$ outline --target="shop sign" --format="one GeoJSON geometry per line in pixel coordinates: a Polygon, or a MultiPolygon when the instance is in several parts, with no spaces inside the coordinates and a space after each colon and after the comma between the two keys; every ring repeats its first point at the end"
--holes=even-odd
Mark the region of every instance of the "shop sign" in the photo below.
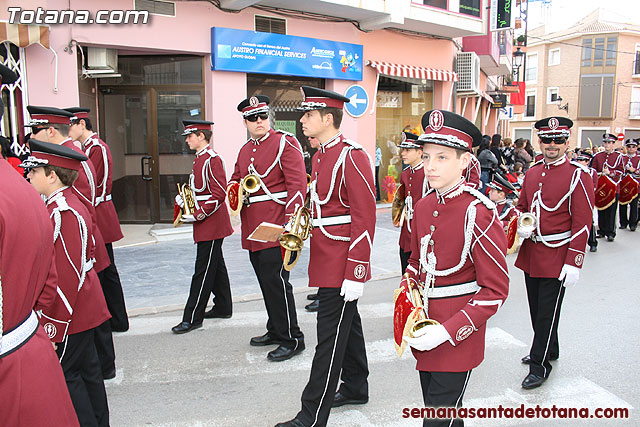
{"type": "Polygon", "coordinates": [[[217,27],[211,27],[212,70],[296,76],[361,81],[363,65],[362,53],[364,49],[362,45],[318,39],[217,27]]]}
{"type": "Polygon", "coordinates": [[[275,128],[295,135],[296,133],[296,123],[298,123],[294,120],[276,120],[275,123],[275,128]]]}
{"type": "Polygon", "coordinates": [[[378,91],[377,96],[377,108],[402,108],[402,91],[378,91]]]}

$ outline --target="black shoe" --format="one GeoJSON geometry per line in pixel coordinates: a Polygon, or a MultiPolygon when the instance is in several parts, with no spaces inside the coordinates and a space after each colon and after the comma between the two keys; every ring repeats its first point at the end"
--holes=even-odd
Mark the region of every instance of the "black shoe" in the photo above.
{"type": "Polygon", "coordinates": [[[599,232],[596,234],[596,238],[602,238],[606,236],[603,233],[599,232]]]}
{"type": "Polygon", "coordinates": [[[295,418],[294,419],[282,423],[278,423],[275,427],[306,427],[301,421],[295,418]]]}
{"type": "MultiPolygon", "coordinates": [[[[528,364],[527,365],[531,363],[531,360],[529,355],[525,355],[521,360],[521,363],[526,364],[528,364]]],[[[558,360],[559,357],[557,356],[550,356],[549,359],[550,361],[554,361],[558,360]]]]}
{"type": "Polygon", "coordinates": [[[305,306],[305,310],[309,312],[317,312],[319,309],[319,300],[315,300],[309,304],[305,306]]]}
{"type": "Polygon", "coordinates": [[[332,405],[332,408],[339,407],[350,404],[364,404],[368,403],[368,397],[360,398],[350,398],[344,395],[340,392],[336,392],[332,405]]]}
{"type": "Polygon", "coordinates": [[[298,354],[304,350],[305,346],[304,342],[299,342],[295,348],[286,347],[283,345],[281,345],[272,351],[267,354],[267,359],[271,361],[277,362],[287,360],[298,354]]]}
{"type": "Polygon", "coordinates": [[[316,293],[312,294],[309,294],[306,296],[307,300],[313,301],[318,299],[318,294],[316,293]]]}
{"type": "Polygon", "coordinates": [[[590,252],[597,252],[597,246],[591,246],[590,248],[590,252]]]}
{"type": "Polygon", "coordinates": [[[202,327],[202,323],[196,324],[192,324],[188,322],[183,322],[178,325],[172,328],[172,332],[176,334],[183,334],[202,327]]]}
{"type": "Polygon", "coordinates": [[[637,227],[635,226],[631,227],[633,226],[629,226],[629,231],[634,232],[635,232],[637,227]]]}
{"type": "Polygon", "coordinates": [[[546,378],[530,373],[525,378],[522,383],[522,388],[527,389],[533,389],[538,387],[542,385],[546,380],[546,378]]]}
{"type": "Polygon", "coordinates": [[[105,373],[104,371],[103,374],[103,379],[105,380],[109,380],[115,378],[116,374],[116,371],[114,366],[113,370],[111,370],[105,373]]]}
{"type": "Polygon", "coordinates": [[[620,229],[625,229],[627,226],[626,225],[622,226],[624,225],[620,225],[619,228],[620,229]]]}
{"type": "Polygon", "coordinates": [[[209,319],[214,318],[231,318],[232,314],[231,313],[227,314],[216,312],[214,308],[210,310],[205,312],[203,317],[209,319]]]}
{"type": "Polygon", "coordinates": [[[280,341],[274,338],[267,332],[264,335],[251,338],[250,343],[251,346],[265,346],[275,344],[280,344],[280,341]]]}
{"type": "Polygon", "coordinates": [[[607,241],[609,242],[613,242],[615,238],[615,236],[607,236],[607,241]]]}

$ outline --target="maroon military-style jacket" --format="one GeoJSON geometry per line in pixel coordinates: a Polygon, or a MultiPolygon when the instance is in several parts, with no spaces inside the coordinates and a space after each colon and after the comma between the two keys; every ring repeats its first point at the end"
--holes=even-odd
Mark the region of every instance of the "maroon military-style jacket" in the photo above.
{"type": "Polygon", "coordinates": [[[111,317],[108,310],[97,274],[93,268],[94,244],[90,234],[92,227],[91,216],[70,187],[63,187],[49,196],[46,202],[54,230],[53,235],[57,276],[57,297],[52,305],[41,312],[40,321],[52,342],[62,342],[68,334],[80,333],[98,326],[111,317]]]}
{"type": "Polygon", "coordinates": [[[513,206],[507,203],[506,199],[500,201],[495,203],[499,218],[503,225],[503,227],[507,227],[512,218],[520,215],[520,212],[513,206]]]}
{"type": "MultiPolygon", "coordinates": [[[[606,153],[606,150],[598,153],[592,158],[591,167],[595,169],[600,174],[602,174],[605,167],[609,169],[610,177],[614,182],[619,183],[625,171],[626,159],[624,155],[616,151],[612,151],[611,153],[606,153]]],[[[619,187],[617,191],[619,194],[619,187]]]]}
{"type": "Polygon", "coordinates": [[[532,237],[523,240],[515,265],[532,277],[545,278],[557,278],[565,264],[580,268],[583,264],[585,251],[592,222],[592,215],[594,204],[594,189],[593,180],[587,168],[562,156],[559,160],[552,163],[538,162],[531,167],[525,175],[517,208],[521,212],[531,212],[537,219],[537,229],[532,237]]]}
{"type": "Polygon", "coordinates": [[[425,284],[429,317],[441,323],[450,335],[450,340],[429,351],[412,350],[417,362],[417,370],[437,372],[464,372],[477,367],[484,358],[486,322],[501,306],[508,296],[509,280],[506,259],[506,236],[494,204],[477,190],[466,185],[463,178],[455,186],[443,193],[433,189],[415,205],[411,246],[412,250],[407,271],[413,279],[425,284]]]}
{"type": "MultiPolygon", "coordinates": [[[[37,192],[5,161],[0,158],[0,285],[2,296],[0,307],[1,328],[0,349],[9,348],[9,332],[17,330],[34,311],[44,309],[54,302],[56,295],[56,272],[53,260],[54,255],[52,235],[53,231],[45,206],[37,192]]],[[[46,334],[33,314],[35,334],[6,354],[0,355],[0,424],[8,426],[51,426],[56,427],[79,426],[59,361],[46,334]]]]}
{"type": "Polygon", "coordinates": [[[630,167],[636,170],[635,172],[629,172],[636,180],[640,179],[640,155],[637,154],[632,157],[625,155],[625,166],[625,170],[626,170],[630,167]]]}
{"type": "Polygon", "coordinates": [[[251,251],[256,251],[279,246],[279,242],[260,242],[247,239],[249,235],[263,222],[283,225],[287,220],[285,215],[293,215],[299,206],[303,206],[307,188],[307,180],[301,145],[293,135],[282,131],[270,129],[263,137],[257,140],[250,138],[240,150],[233,174],[229,183],[239,182],[250,173],[257,174],[261,182],[260,189],[248,198],[249,204],[243,206],[240,214],[241,222],[242,247],[251,251]]]}
{"type": "Polygon", "coordinates": [[[212,149],[208,147],[196,152],[196,157],[193,163],[193,172],[190,177],[189,183],[194,193],[196,206],[194,214],[196,221],[193,225],[194,242],[211,241],[227,237],[233,233],[228,211],[224,202],[226,195],[226,174],[224,162],[220,156],[212,149]]]}
{"type": "Polygon", "coordinates": [[[597,171],[593,168],[592,167],[588,167],[588,171],[592,179],[594,187],[594,193],[597,188],[598,180],[599,176],[597,171]]]}
{"type": "Polygon", "coordinates": [[[413,167],[409,166],[405,168],[401,175],[400,182],[404,186],[406,194],[404,211],[405,219],[400,231],[399,246],[405,252],[410,252],[410,245],[411,221],[413,217],[415,204],[422,196],[423,182],[426,180],[422,160],[417,166],[413,167]]]}
{"type": "MultiPolygon", "coordinates": [[[[83,204],[91,216],[92,220],[92,233],[95,245],[95,257],[96,261],[94,268],[96,272],[100,272],[109,266],[111,262],[106,249],[104,239],[97,223],[97,214],[95,208],[96,186],[95,182],[96,172],[91,160],[81,162],[82,166],[78,171],[78,177],[72,187],[74,193],[83,204]]],[[[80,143],[69,138],[64,141],[60,144],[78,152],[84,154],[80,143]]]]}
{"type": "Polygon", "coordinates": [[[345,279],[358,282],[367,282],[371,277],[371,267],[370,260],[376,220],[375,186],[371,159],[361,146],[345,138],[342,134],[338,133],[335,137],[323,144],[314,155],[312,159],[311,207],[314,226],[310,240],[309,286],[318,287],[339,288],[345,279]]]}
{"type": "Polygon", "coordinates": [[[95,207],[97,219],[97,225],[101,233],[105,243],[112,243],[123,238],[122,232],[111,194],[112,188],[113,165],[111,152],[107,144],[94,132],[89,138],[82,143],[82,147],[85,153],[89,158],[95,169],[95,207]]]}
{"type": "MultiPolygon", "coordinates": [[[[479,161],[476,156],[471,152],[470,162],[466,169],[463,173],[463,177],[466,181],[466,185],[472,188],[478,189],[480,186],[480,178],[481,170],[479,161]]],[[[425,177],[423,187],[423,196],[431,189],[426,176],[425,177]]]]}

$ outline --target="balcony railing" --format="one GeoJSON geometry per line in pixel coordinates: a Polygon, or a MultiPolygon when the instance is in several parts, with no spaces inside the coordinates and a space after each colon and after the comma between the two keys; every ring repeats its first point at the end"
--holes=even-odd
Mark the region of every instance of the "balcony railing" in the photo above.
{"type": "Polygon", "coordinates": [[[640,102],[630,102],[630,117],[640,117],[640,102]]]}
{"type": "Polygon", "coordinates": [[[638,55],[637,54],[636,59],[633,63],[633,75],[640,75],[640,55],[638,55]]]}

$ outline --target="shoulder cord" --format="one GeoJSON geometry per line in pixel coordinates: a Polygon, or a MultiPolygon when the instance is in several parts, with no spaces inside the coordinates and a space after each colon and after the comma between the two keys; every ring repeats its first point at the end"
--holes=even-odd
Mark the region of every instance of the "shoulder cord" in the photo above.
{"type": "Polygon", "coordinates": [[[405,199],[406,220],[405,222],[407,225],[407,229],[410,233],[411,231],[411,221],[413,217],[414,211],[413,206],[413,202],[411,194],[409,194],[405,199]]]}
{"type": "MultiPolygon", "coordinates": [[[[95,206],[96,195],[95,194],[96,189],[95,186],[95,181],[92,173],[89,166],[88,167],[87,161],[82,161],[81,163],[84,170],[87,176],[89,183],[91,194],[91,204],[95,206]]],[[[75,186],[73,187],[77,190],[75,186]]],[[[80,193],[79,190],[78,193],[80,193]]]]}
{"type": "Polygon", "coordinates": [[[281,205],[286,205],[286,201],[275,198],[272,194],[268,189],[264,183],[264,179],[272,170],[279,163],[280,159],[285,147],[286,141],[286,136],[287,135],[283,134],[280,140],[279,150],[277,155],[273,163],[267,169],[263,174],[258,173],[252,162],[248,168],[248,173],[257,175],[260,179],[260,186],[264,191],[267,196],[273,201],[281,205]]]}
{"type": "MultiPolygon", "coordinates": [[[[331,183],[329,190],[325,199],[321,201],[316,189],[317,181],[312,181],[310,190],[312,214],[317,210],[317,219],[322,220],[321,210],[321,206],[325,205],[329,200],[334,190],[338,169],[343,166],[347,155],[351,149],[351,145],[343,148],[332,170],[331,183]]],[[[336,236],[331,234],[325,230],[320,221],[320,223],[319,228],[324,235],[330,239],[338,241],[350,241],[350,237],[340,236],[336,236]]]]}
{"type": "Polygon", "coordinates": [[[571,242],[571,236],[556,243],[550,243],[544,239],[540,229],[540,208],[548,212],[556,212],[568,197],[569,199],[580,181],[580,175],[581,169],[576,168],[572,176],[569,190],[553,208],[546,206],[542,200],[541,189],[538,189],[534,194],[532,199],[531,210],[535,212],[536,220],[536,230],[538,238],[545,246],[552,248],[557,248],[571,242]]]}
{"type": "Polygon", "coordinates": [[[102,186],[101,201],[105,201],[106,193],[107,189],[106,188],[108,179],[109,171],[108,158],[106,150],[107,149],[98,143],[99,147],[101,150],[102,155],[103,159],[104,171],[104,175],[102,183],[102,186]]]}
{"type": "MultiPolygon", "coordinates": [[[[88,233],[85,221],[79,213],[68,205],[64,196],[51,201],[56,201],[57,207],[53,210],[52,214],[55,223],[53,239],[54,244],[60,234],[61,222],[61,216],[60,212],[68,210],[72,212],[78,221],[82,247],[82,254],[80,272],[76,271],[78,273],[79,279],[78,292],[82,287],[86,276],[85,265],[87,261],[86,258],[86,254],[88,243],[88,233]]],[[[67,256],[72,266],[75,267],[71,261],[67,251],[67,256]]]]}

